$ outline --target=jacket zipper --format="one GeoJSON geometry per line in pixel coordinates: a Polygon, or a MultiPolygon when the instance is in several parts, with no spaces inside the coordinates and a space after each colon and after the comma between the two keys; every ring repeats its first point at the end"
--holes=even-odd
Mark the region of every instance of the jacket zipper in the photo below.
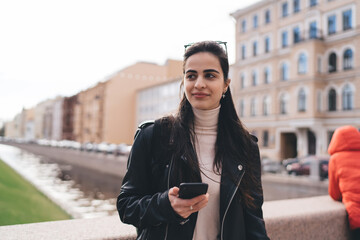
{"type": "Polygon", "coordinates": [[[240,183],[245,173],[245,172],[244,170],[241,176],[240,180],[239,180],[235,190],[233,193],[233,194],[225,211],[224,216],[222,221],[221,230],[221,240],[223,240],[223,233],[224,223],[226,216],[227,213],[230,205],[236,193],[238,188],[239,188],[240,183]]]}
{"type": "MultiPolygon", "coordinates": [[[[170,186],[170,176],[173,162],[173,158],[171,158],[169,168],[169,170],[167,182],[167,187],[169,190],[170,186]]],[[[167,238],[168,232],[168,226],[169,224],[167,223],[165,235],[164,240],[168,239],[167,238]]]]}

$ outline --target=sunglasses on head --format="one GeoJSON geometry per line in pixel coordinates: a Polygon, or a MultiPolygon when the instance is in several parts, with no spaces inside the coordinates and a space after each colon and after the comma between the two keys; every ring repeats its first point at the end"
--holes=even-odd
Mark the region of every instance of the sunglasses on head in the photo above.
{"type": "MultiPolygon", "coordinates": [[[[221,41],[213,41],[216,43],[221,46],[224,50],[227,56],[228,56],[227,46],[227,42],[221,41]]],[[[194,44],[196,43],[190,43],[185,45],[184,44],[185,51],[186,53],[187,48],[193,45],[194,44]]]]}

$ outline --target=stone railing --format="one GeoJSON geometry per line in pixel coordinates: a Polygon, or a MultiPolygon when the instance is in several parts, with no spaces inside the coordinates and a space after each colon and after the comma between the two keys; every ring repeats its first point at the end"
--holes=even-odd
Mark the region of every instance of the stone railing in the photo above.
{"type": "MultiPolygon", "coordinates": [[[[341,202],[334,201],[329,196],[273,201],[265,202],[263,208],[266,226],[269,237],[274,240],[306,240],[310,239],[313,240],[321,239],[334,240],[343,240],[350,239],[347,216],[344,206],[341,202]]],[[[50,239],[54,240],[59,239],[117,239],[126,240],[135,239],[136,233],[136,229],[132,226],[121,223],[118,216],[105,217],[90,219],[80,219],[38,223],[4,226],[0,227],[0,239],[5,240],[15,239],[18,240],[24,239],[29,240],[34,239],[38,240],[45,239],[50,239]]]]}

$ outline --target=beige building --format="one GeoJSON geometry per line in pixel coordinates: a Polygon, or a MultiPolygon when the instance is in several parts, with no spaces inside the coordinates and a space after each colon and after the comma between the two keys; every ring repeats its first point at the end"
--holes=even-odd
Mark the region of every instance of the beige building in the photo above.
{"type": "Polygon", "coordinates": [[[54,103],[54,99],[50,99],[42,101],[35,106],[34,115],[34,124],[35,138],[38,139],[46,139],[50,140],[51,138],[52,122],[52,107],[54,103]]]}
{"type": "Polygon", "coordinates": [[[136,107],[137,111],[136,115],[137,119],[136,121],[137,125],[144,121],[150,120],[154,120],[163,116],[177,112],[181,97],[180,92],[180,85],[183,78],[176,78],[170,81],[153,86],[146,88],[137,91],[137,96],[136,107]]]}
{"type": "Polygon", "coordinates": [[[104,112],[105,90],[107,86],[106,82],[101,82],[96,85],[86,90],[80,92],[77,96],[77,100],[74,109],[74,137],[76,141],[81,142],[92,142],[99,143],[103,141],[103,126],[104,112]]]}
{"type": "Polygon", "coordinates": [[[31,109],[27,109],[25,113],[25,125],[24,138],[26,141],[30,141],[35,140],[35,125],[34,121],[35,117],[35,108],[29,108],[31,109]]]}
{"type": "Polygon", "coordinates": [[[136,105],[137,97],[137,90],[160,84],[166,82],[171,81],[182,76],[182,61],[172,60],[167,60],[165,64],[161,65],[145,62],[139,62],[120,71],[107,81],[105,93],[103,132],[103,139],[105,142],[118,143],[123,143],[132,144],[135,131],[137,127],[137,109],[136,105]]]}
{"type": "Polygon", "coordinates": [[[327,148],[333,132],[339,126],[348,124],[360,128],[360,54],[356,53],[360,46],[360,30],[357,26],[360,22],[360,0],[266,0],[237,11],[231,14],[236,21],[236,62],[231,66],[232,76],[232,87],[239,115],[249,130],[258,136],[261,155],[280,160],[291,157],[304,156],[310,154],[323,155],[327,154],[327,148]]]}

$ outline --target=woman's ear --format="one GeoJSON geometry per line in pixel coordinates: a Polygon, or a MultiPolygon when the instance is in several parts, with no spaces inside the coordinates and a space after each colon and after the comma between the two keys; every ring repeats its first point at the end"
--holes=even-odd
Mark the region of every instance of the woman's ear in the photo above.
{"type": "Polygon", "coordinates": [[[225,82],[225,92],[226,92],[228,87],[229,87],[231,80],[232,79],[227,79],[225,82]]]}

